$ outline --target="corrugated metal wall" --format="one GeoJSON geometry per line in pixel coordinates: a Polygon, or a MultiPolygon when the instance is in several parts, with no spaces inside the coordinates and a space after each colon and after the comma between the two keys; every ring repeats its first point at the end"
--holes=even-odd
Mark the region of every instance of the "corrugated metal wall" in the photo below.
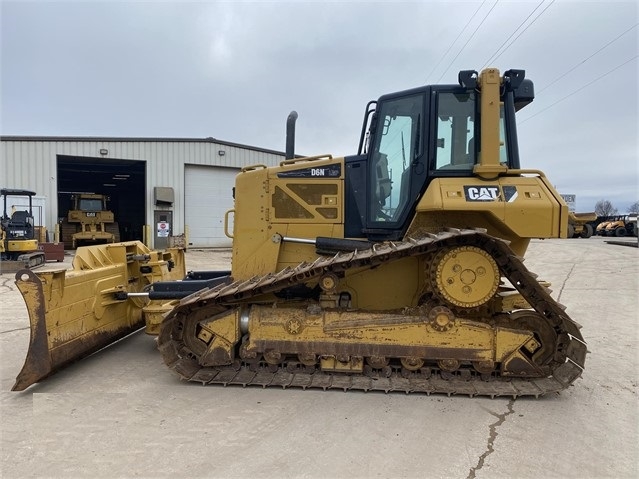
{"type": "Polygon", "coordinates": [[[214,140],[190,139],[165,139],[75,138],[49,137],[7,137],[0,138],[0,187],[11,188],[21,188],[36,191],[38,195],[46,197],[45,225],[51,232],[56,222],[58,209],[56,160],[58,155],[111,159],[140,160],[146,162],[146,223],[151,224],[153,217],[153,186],[169,186],[174,188],[175,200],[173,207],[174,232],[178,234],[184,231],[184,174],[186,164],[218,166],[239,168],[254,164],[276,165],[284,159],[284,153],[242,145],[214,140]],[[100,149],[108,149],[108,155],[100,155],[100,149]]]}

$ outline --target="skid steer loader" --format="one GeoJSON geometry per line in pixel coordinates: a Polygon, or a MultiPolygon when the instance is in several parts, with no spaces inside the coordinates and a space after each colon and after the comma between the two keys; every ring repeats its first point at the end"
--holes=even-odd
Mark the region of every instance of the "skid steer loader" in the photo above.
{"type": "MultiPolygon", "coordinates": [[[[520,69],[501,72],[491,67],[480,72],[460,71],[457,84],[424,86],[380,97],[367,105],[357,155],[339,158],[328,155],[300,158],[294,155],[292,135],[287,135],[287,159],[274,168],[258,165],[244,168],[235,179],[234,208],[225,215],[226,233],[233,238],[232,271],[193,273],[184,281],[167,281],[166,273],[143,273],[152,269],[124,254],[133,244],[103,246],[117,250],[111,276],[98,270],[67,273],[91,286],[79,292],[99,317],[127,324],[143,310],[150,332],[159,332],[158,346],[166,365],[183,379],[208,384],[371,390],[497,396],[539,396],[563,390],[582,374],[587,350],[578,326],[521,261],[531,238],[566,238],[568,230],[569,209],[542,171],[520,168],[515,113],[534,100],[533,84],[520,69]],[[146,274],[143,291],[131,291],[126,285],[146,274]]],[[[72,303],[69,280],[18,273],[17,283],[29,308],[33,342],[14,389],[23,389],[84,352],[95,336],[112,334],[88,328],[90,308],[82,308],[75,316],[86,315],[82,332],[59,328],[60,308],[72,303]],[[57,348],[72,343],[71,354],[54,354],[57,348]],[[40,333],[40,350],[33,345],[40,333]]],[[[89,247],[85,253],[100,257],[89,247]]]]}

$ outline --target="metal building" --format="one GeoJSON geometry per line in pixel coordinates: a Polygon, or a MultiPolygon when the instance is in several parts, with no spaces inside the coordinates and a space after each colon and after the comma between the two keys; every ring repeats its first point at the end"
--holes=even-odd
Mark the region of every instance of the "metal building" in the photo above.
{"type": "Polygon", "coordinates": [[[68,213],[71,195],[78,193],[93,193],[104,194],[110,197],[109,209],[113,211],[120,231],[120,240],[145,240],[152,248],[166,247],[168,237],[186,233],[190,247],[224,247],[232,244],[224,232],[224,215],[233,205],[232,191],[235,177],[242,167],[258,164],[272,166],[285,159],[285,153],[213,139],[165,138],[48,137],[2,136],[0,152],[0,187],[25,189],[37,192],[36,202],[40,209],[36,215],[36,223],[47,228],[50,240],[55,227],[68,213]]]}

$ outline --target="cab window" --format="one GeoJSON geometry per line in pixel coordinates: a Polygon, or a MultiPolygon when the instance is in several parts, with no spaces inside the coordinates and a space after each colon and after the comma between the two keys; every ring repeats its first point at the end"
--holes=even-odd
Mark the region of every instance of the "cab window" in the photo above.
{"type": "Polygon", "coordinates": [[[411,165],[421,154],[421,145],[422,141],[420,132],[423,127],[423,95],[413,95],[383,102],[376,114],[376,132],[370,155],[370,169],[371,179],[369,220],[373,222],[397,222],[408,205],[409,201],[411,165]]]}
{"type": "Polygon", "coordinates": [[[97,211],[102,211],[102,199],[91,199],[81,198],[79,207],[81,211],[88,211],[92,212],[97,211]]]}
{"type": "Polygon", "coordinates": [[[435,170],[471,170],[476,161],[477,146],[475,140],[477,131],[475,127],[476,97],[474,92],[460,94],[449,92],[442,92],[438,94],[437,113],[437,123],[435,165],[435,170]]]}
{"type": "Polygon", "coordinates": [[[500,123],[499,121],[500,129],[500,163],[504,165],[509,165],[508,158],[509,158],[508,145],[505,134],[506,127],[505,124],[504,106],[502,102],[500,109],[500,123]]]}

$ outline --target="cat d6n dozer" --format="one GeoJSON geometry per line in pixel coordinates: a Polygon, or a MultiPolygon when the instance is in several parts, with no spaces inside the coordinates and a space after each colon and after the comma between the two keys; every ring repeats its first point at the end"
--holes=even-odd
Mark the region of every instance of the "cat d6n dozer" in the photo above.
{"type": "MultiPolygon", "coordinates": [[[[489,396],[538,396],[563,390],[582,374],[587,350],[578,326],[552,297],[546,286],[521,263],[531,238],[566,238],[568,231],[568,208],[541,170],[521,169],[514,114],[534,99],[533,85],[521,69],[501,72],[492,68],[481,71],[460,71],[458,85],[425,86],[383,96],[367,105],[357,155],[335,158],[330,155],[301,158],[295,156],[293,134],[287,134],[287,158],[276,167],[258,165],[244,168],[237,176],[234,191],[235,205],[225,218],[227,234],[233,238],[232,272],[190,281],[150,283],[148,294],[157,298],[186,296],[176,304],[172,302],[159,327],[158,347],[167,366],[184,379],[201,383],[355,390],[373,390],[489,396]]],[[[291,113],[288,123],[292,131],[297,113],[291,113]]],[[[125,301],[126,293],[109,300],[125,301]]]]}

